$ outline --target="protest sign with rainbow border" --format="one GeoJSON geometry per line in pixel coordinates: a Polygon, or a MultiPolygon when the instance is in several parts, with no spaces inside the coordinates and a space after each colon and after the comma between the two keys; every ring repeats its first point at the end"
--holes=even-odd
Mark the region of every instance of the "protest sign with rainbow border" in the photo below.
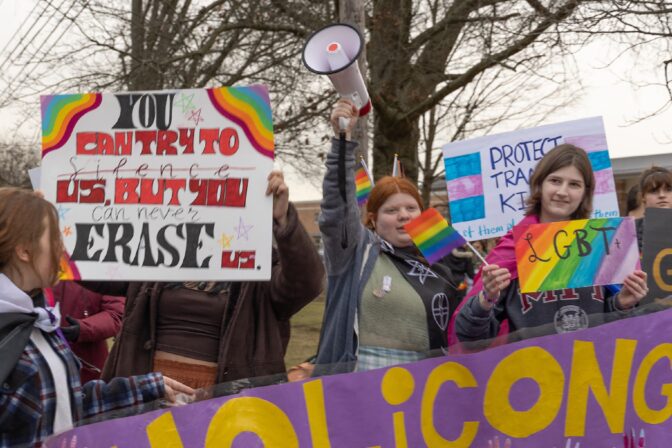
{"type": "Polygon", "coordinates": [[[273,167],[274,149],[272,116],[267,88],[261,85],[240,87],[120,93],[51,95],[41,97],[42,123],[42,148],[41,187],[46,199],[56,205],[67,256],[61,262],[61,279],[108,280],[268,280],[271,270],[272,220],[272,198],[266,195],[267,177],[273,167]]]}

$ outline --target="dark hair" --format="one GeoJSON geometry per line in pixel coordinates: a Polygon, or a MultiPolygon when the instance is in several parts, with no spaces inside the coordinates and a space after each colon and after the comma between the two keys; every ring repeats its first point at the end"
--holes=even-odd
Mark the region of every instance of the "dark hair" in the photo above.
{"type": "Polygon", "coordinates": [[[366,225],[368,228],[373,229],[373,221],[370,214],[376,216],[379,209],[391,195],[402,193],[408,194],[414,198],[418,204],[419,208],[423,210],[423,202],[416,186],[411,182],[405,178],[389,176],[384,176],[376,182],[367,201],[366,208],[367,212],[366,225]]]}
{"type": "Polygon", "coordinates": [[[43,279],[55,284],[58,278],[62,246],[58,221],[58,214],[53,205],[33,192],[17,188],[5,187],[0,189],[0,269],[4,269],[13,260],[16,247],[22,244],[28,248],[31,256],[31,263],[34,268],[34,261],[40,250],[39,246],[41,237],[44,231],[44,219],[47,218],[47,223],[50,239],[53,271],[49,279],[43,279]]]}
{"type": "Polygon", "coordinates": [[[631,212],[636,209],[640,207],[642,198],[640,192],[640,188],[639,184],[634,184],[628,191],[626,199],[626,213],[625,211],[626,217],[631,212]]]}
{"type": "Polygon", "coordinates": [[[639,187],[642,197],[646,194],[657,191],[662,187],[666,187],[672,190],[672,174],[667,168],[656,166],[652,166],[652,167],[644,171],[640,177],[639,183],[639,187]]]}
{"type": "Polygon", "coordinates": [[[592,205],[595,182],[592,166],[585,150],[570,144],[560,144],[546,153],[536,166],[530,180],[530,195],[526,202],[526,206],[525,216],[535,215],[539,216],[541,212],[542,190],[542,185],[547,176],[556,171],[569,166],[574,166],[579,172],[583,178],[585,189],[583,198],[575,212],[571,215],[570,219],[588,219],[592,211],[592,205]]]}

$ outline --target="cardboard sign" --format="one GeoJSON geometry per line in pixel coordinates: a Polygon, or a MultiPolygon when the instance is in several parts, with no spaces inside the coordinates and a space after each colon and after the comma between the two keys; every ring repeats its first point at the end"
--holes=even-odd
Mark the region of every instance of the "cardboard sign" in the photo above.
{"type": "Polygon", "coordinates": [[[529,190],[529,181],[535,166],[547,152],[559,144],[566,143],[575,145],[586,150],[594,171],[596,182],[592,218],[619,217],[619,212],[612,168],[602,118],[594,117],[585,119],[537,127],[450,143],[443,147],[451,223],[469,241],[502,236],[522,219],[529,190]]]}
{"type": "Polygon", "coordinates": [[[647,284],[648,282],[649,293],[642,303],[649,303],[656,299],[663,298],[672,295],[672,234],[671,230],[672,216],[672,209],[652,208],[646,208],[644,222],[642,268],[648,275],[647,284]]]}
{"type": "Polygon", "coordinates": [[[41,186],[46,198],[56,205],[67,256],[62,265],[63,279],[118,280],[265,280],[271,278],[272,198],[266,196],[267,178],[273,166],[274,147],[272,119],[268,94],[265,86],[252,86],[132,93],[59,95],[42,97],[42,155],[41,186]]]}
{"type": "Polygon", "coordinates": [[[599,219],[566,221],[531,225],[524,230],[515,243],[516,259],[521,292],[535,292],[600,285],[621,284],[625,277],[640,266],[635,226],[633,218],[605,218],[599,219]]]}
{"type": "Polygon", "coordinates": [[[645,431],[638,446],[667,447],[672,433],[670,347],[666,337],[672,327],[672,309],[651,315],[622,320],[582,331],[527,340],[468,355],[440,357],[384,369],[316,378],[300,382],[246,390],[235,396],[221,397],[184,406],[79,427],[48,439],[47,448],[72,447],[243,447],[250,448],[273,447],[466,447],[481,448],[490,446],[495,436],[513,438],[513,448],[623,447],[624,433],[645,431]]]}

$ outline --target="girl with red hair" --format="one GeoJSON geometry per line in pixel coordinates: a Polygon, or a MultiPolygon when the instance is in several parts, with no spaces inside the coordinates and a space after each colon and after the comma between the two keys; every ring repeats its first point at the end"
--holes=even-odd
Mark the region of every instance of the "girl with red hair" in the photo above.
{"type": "MultiPolygon", "coordinates": [[[[422,359],[432,352],[442,353],[447,349],[446,330],[456,299],[450,269],[440,264],[430,266],[417,250],[403,226],[421,214],[423,206],[417,187],[407,179],[388,176],[379,179],[372,190],[366,206],[365,224],[362,224],[356,199],[354,178],[356,142],[345,141],[345,194],[341,194],[338,172],[339,141],[335,138],[327,158],[319,223],[324,243],[328,279],[327,300],[317,361],[319,371],[367,370],[422,359]]],[[[332,111],[331,120],[337,136],[339,119],[348,119],[347,135],[355,124],[357,111],[348,100],[340,100],[332,111]]]]}

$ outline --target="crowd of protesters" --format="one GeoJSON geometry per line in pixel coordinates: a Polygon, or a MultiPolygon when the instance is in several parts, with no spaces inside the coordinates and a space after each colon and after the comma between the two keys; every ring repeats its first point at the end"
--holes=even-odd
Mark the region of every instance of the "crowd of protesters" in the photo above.
{"type": "MultiPolygon", "coordinates": [[[[369,370],[446,354],[454,344],[492,339],[505,330],[522,338],[578,330],[605,322],[604,315],[628,317],[648,293],[646,272],[633,270],[618,288],[594,286],[552,292],[558,296],[573,297],[571,316],[563,301],[543,301],[523,311],[512,231],[496,241],[475,241],[472,248],[458,248],[435,265],[427,262],[403,226],[420,215],[425,207],[416,185],[402,177],[386,176],[376,180],[363,213],[355,198],[355,143],[350,135],[357,118],[357,109],[347,100],[338,101],[329,119],[336,134],[327,157],[319,224],[324,244],[324,265],[289,199],[289,190],[280,171],[269,174],[266,194],[273,196],[273,267],[269,282],[57,282],[62,246],[56,208],[37,193],[12,188],[0,188],[0,446],[37,445],[52,433],[64,431],[95,414],[162,399],[189,401],[196,392],[222,383],[271,375],[284,375],[291,317],[326,289],[326,303],[318,350],[306,375],[369,370]],[[108,358],[109,338],[115,341],[108,358]],[[57,306],[47,306],[51,296],[57,306]]],[[[589,218],[596,184],[589,159],[582,149],[565,143],[545,153],[532,174],[523,225],[589,218]]],[[[647,207],[672,208],[672,175],[666,168],[654,167],[642,173],[639,184],[628,195],[628,215],[635,217],[640,246],[647,207]]]]}

